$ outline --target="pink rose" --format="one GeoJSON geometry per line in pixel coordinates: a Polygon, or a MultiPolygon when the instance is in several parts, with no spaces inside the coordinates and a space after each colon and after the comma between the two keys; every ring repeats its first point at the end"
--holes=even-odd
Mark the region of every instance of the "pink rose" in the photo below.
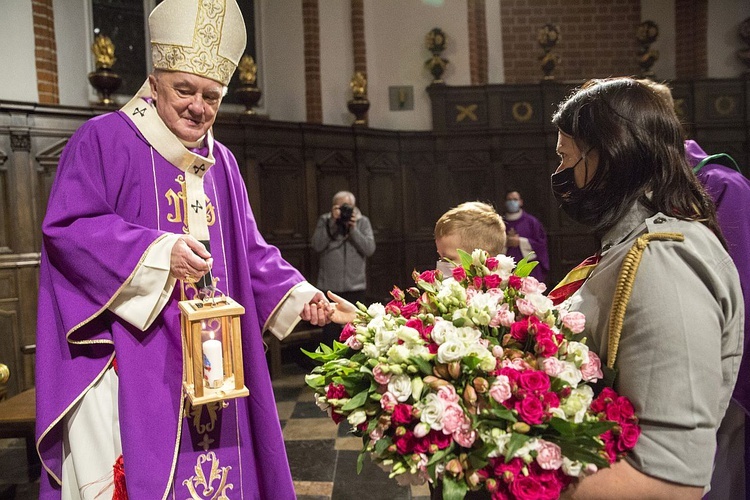
{"type": "Polygon", "coordinates": [[[499,375],[495,380],[489,389],[489,393],[492,398],[499,403],[502,403],[507,400],[512,396],[512,388],[509,380],[506,375],[499,375]]]}
{"type": "Polygon", "coordinates": [[[514,481],[516,477],[522,474],[522,470],[524,466],[524,463],[519,457],[513,458],[510,462],[506,463],[502,457],[498,459],[490,459],[493,470],[495,476],[501,479],[506,483],[510,483],[514,481]]]}
{"type": "Polygon", "coordinates": [[[466,419],[461,427],[453,433],[453,437],[454,441],[461,446],[466,448],[470,448],[474,443],[476,439],[477,435],[476,431],[471,428],[471,422],[466,419]]]}
{"type": "Polygon", "coordinates": [[[483,282],[482,277],[479,276],[475,276],[473,279],[473,284],[476,289],[480,289],[482,288],[482,284],[483,282]]]}
{"type": "Polygon", "coordinates": [[[443,412],[442,424],[443,426],[443,432],[447,434],[451,434],[458,430],[464,422],[465,416],[461,407],[457,404],[451,404],[446,407],[443,412]]]}
{"type": "Polygon", "coordinates": [[[594,353],[590,351],[588,354],[589,358],[589,361],[581,366],[581,371],[582,377],[585,381],[590,382],[595,382],[599,379],[603,378],[603,373],[601,369],[601,361],[599,357],[594,353]]]}
{"type": "MultiPolygon", "coordinates": [[[[404,425],[409,424],[412,420],[412,405],[400,403],[394,407],[392,418],[392,422],[397,425],[404,425]]],[[[381,400],[382,403],[382,397],[381,400]]]]}
{"type": "Polygon", "coordinates": [[[542,469],[549,470],[554,470],[559,469],[562,465],[562,453],[559,446],[551,442],[543,440],[540,440],[540,445],[537,451],[536,461],[542,469]]]}
{"type": "Polygon", "coordinates": [[[512,483],[510,483],[510,489],[514,496],[518,500],[541,500],[546,498],[545,489],[539,481],[534,477],[530,476],[518,475],[512,483]]]}
{"type": "Polygon", "coordinates": [[[555,355],[558,351],[558,347],[550,335],[546,337],[538,337],[535,346],[535,352],[541,356],[546,357],[550,357],[555,355]]]}
{"type": "Polygon", "coordinates": [[[388,413],[392,413],[398,403],[396,398],[391,392],[385,392],[381,397],[380,403],[383,410],[388,413]]]}
{"type": "Polygon", "coordinates": [[[493,318],[490,323],[490,326],[495,327],[499,326],[510,327],[515,320],[515,313],[508,308],[507,304],[502,304],[493,318]]]}
{"type": "Polygon", "coordinates": [[[525,316],[532,316],[536,311],[536,309],[532,302],[524,298],[521,298],[516,301],[516,306],[521,314],[525,316]]]}
{"type": "Polygon", "coordinates": [[[546,374],[552,377],[556,377],[564,370],[564,365],[562,361],[557,358],[551,357],[549,358],[544,358],[542,362],[542,368],[546,374]]]}
{"type": "Polygon", "coordinates": [[[401,313],[401,309],[402,303],[396,300],[392,300],[386,304],[385,308],[385,312],[394,316],[399,316],[401,313]]]}
{"type": "Polygon", "coordinates": [[[363,346],[363,344],[358,340],[356,336],[351,336],[346,340],[345,345],[348,347],[354,350],[361,350],[363,346]]]}
{"type": "Polygon", "coordinates": [[[380,426],[376,426],[370,433],[369,436],[372,442],[376,442],[383,438],[384,434],[384,430],[380,426]]]}
{"type": "Polygon", "coordinates": [[[537,424],[541,424],[543,421],[545,410],[543,405],[539,398],[531,396],[522,399],[515,404],[515,409],[519,414],[523,421],[531,425],[537,424]]]}
{"type": "Polygon", "coordinates": [[[520,291],[525,294],[539,294],[543,293],[546,289],[546,285],[540,282],[532,276],[527,276],[523,281],[521,285],[520,291]]]}
{"type": "Polygon", "coordinates": [[[490,275],[484,277],[484,283],[486,288],[488,289],[492,289],[496,288],[500,285],[501,281],[501,279],[499,276],[494,274],[490,274],[490,275]]]}
{"type": "Polygon", "coordinates": [[[452,439],[451,435],[445,435],[442,431],[438,431],[432,430],[427,437],[430,441],[431,445],[439,450],[447,448],[451,443],[452,439]]]}
{"type": "Polygon", "coordinates": [[[610,387],[605,387],[599,395],[599,396],[595,398],[590,406],[590,410],[594,413],[602,413],[608,405],[618,397],[619,397],[617,393],[610,387]]]}
{"type": "Polygon", "coordinates": [[[572,333],[577,334],[583,332],[585,325],[585,317],[582,313],[575,311],[569,312],[562,317],[562,324],[572,332],[572,333]]]}
{"type": "Polygon", "coordinates": [[[458,403],[459,397],[453,385],[445,385],[438,388],[437,395],[440,400],[444,402],[446,406],[452,404],[458,403]]]}
{"type": "Polygon", "coordinates": [[[411,431],[407,430],[403,435],[394,437],[394,442],[396,446],[398,453],[402,455],[405,455],[414,451],[414,447],[416,443],[416,439],[411,431]]]}
{"type": "Polygon", "coordinates": [[[391,379],[391,374],[382,372],[382,365],[378,364],[373,369],[373,377],[376,382],[381,385],[384,385],[389,383],[391,379]]]}
{"type": "Polygon", "coordinates": [[[535,393],[548,391],[550,387],[550,382],[549,377],[545,372],[538,370],[528,370],[521,373],[519,379],[519,386],[531,392],[535,393]]]}
{"type": "Polygon", "coordinates": [[[504,349],[500,345],[496,345],[492,347],[492,355],[496,358],[502,358],[504,353],[504,349]]]}
{"type": "Polygon", "coordinates": [[[499,266],[499,262],[496,257],[490,257],[492,256],[488,257],[487,258],[485,262],[485,266],[491,271],[495,269],[499,266]]]}
{"type": "Polygon", "coordinates": [[[390,293],[390,294],[394,299],[403,302],[405,299],[405,295],[403,291],[395,285],[390,293]]]}
{"type": "Polygon", "coordinates": [[[467,276],[464,268],[460,266],[453,268],[452,273],[453,277],[456,281],[460,282],[466,279],[467,276]]]}

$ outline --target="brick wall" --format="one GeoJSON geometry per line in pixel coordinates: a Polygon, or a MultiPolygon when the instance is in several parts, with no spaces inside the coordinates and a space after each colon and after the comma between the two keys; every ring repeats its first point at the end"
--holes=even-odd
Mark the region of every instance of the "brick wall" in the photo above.
{"type": "Polygon", "coordinates": [[[303,0],[302,4],[303,10],[303,25],[304,47],[306,106],[307,123],[322,123],[321,67],[320,62],[320,30],[318,0],[303,0]]]}
{"type": "Polygon", "coordinates": [[[541,81],[543,74],[538,59],[543,52],[537,41],[537,30],[547,23],[556,24],[560,30],[560,39],[553,51],[561,58],[552,75],[559,81],[588,79],[589,78],[638,74],[636,30],[640,22],[641,0],[502,0],[500,4],[504,63],[506,83],[526,83],[541,81]]]}
{"type": "Polygon", "coordinates": [[[707,0],[675,0],[676,38],[679,42],[676,47],[675,59],[676,75],[678,79],[685,79],[702,78],[707,76],[707,0]]]}
{"type": "Polygon", "coordinates": [[[487,83],[488,77],[488,55],[487,38],[486,11],[485,0],[468,0],[467,5],[469,53],[470,75],[472,85],[482,85],[487,83]]]}
{"type": "Polygon", "coordinates": [[[59,104],[58,75],[53,9],[51,0],[32,0],[35,43],[35,54],[39,102],[45,104],[59,104]]]}

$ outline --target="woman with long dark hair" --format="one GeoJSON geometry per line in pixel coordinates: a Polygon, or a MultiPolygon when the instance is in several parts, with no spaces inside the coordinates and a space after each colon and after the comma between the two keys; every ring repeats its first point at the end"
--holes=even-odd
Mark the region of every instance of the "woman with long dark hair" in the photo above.
{"type": "Polygon", "coordinates": [[[686,161],[679,121],[672,109],[646,86],[630,78],[591,80],[560,105],[552,120],[558,128],[557,152],[561,163],[552,177],[552,189],[563,211],[576,221],[592,228],[601,242],[598,264],[581,288],[567,299],[569,308],[586,314],[588,346],[615,369],[614,390],[632,400],[643,431],[633,451],[620,462],[585,478],[565,492],[570,498],[701,498],[710,483],[718,429],[728,405],[737,376],[742,349],[743,301],[737,271],[725,248],[712,203],[696,179],[686,161]]]}

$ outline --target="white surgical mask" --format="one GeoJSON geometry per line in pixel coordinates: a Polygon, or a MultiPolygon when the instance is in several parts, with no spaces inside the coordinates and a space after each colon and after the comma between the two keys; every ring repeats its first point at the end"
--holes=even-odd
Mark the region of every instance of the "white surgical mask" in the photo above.
{"type": "Polygon", "coordinates": [[[438,271],[442,272],[444,278],[451,277],[453,270],[456,266],[445,260],[441,259],[437,261],[435,269],[438,271]]]}
{"type": "Polygon", "coordinates": [[[520,207],[520,202],[517,200],[506,200],[505,204],[506,210],[507,212],[511,213],[515,213],[519,211],[520,207]]]}

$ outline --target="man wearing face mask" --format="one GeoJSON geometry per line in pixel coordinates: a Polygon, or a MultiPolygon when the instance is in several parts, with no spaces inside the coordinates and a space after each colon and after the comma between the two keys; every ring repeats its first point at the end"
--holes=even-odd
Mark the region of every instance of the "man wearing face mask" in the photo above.
{"type": "Polygon", "coordinates": [[[546,232],[541,222],[536,218],[523,210],[523,200],[519,192],[515,190],[509,190],[506,195],[504,220],[507,234],[506,246],[503,253],[514,258],[517,262],[526,257],[532,261],[538,261],[538,264],[530,274],[541,282],[545,280],[549,267],[546,232]]]}

